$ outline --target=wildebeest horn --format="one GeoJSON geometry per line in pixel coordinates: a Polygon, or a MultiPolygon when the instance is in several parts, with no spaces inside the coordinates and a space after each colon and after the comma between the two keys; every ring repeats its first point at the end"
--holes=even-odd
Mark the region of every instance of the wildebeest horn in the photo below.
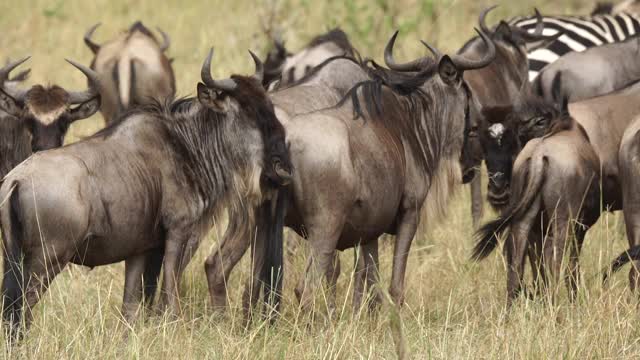
{"type": "Polygon", "coordinates": [[[100,47],[100,45],[99,45],[94,42],[93,42],[91,38],[96,29],[101,25],[101,23],[97,23],[87,30],[87,31],[84,36],[84,40],[85,44],[89,47],[94,54],[95,54],[99,51],[100,47]]]}
{"type": "Polygon", "coordinates": [[[258,81],[260,83],[262,83],[264,76],[264,66],[261,60],[250,50],[249,51],[249,52],[254,61],[255,65],[255,72],[253,76],[252,77],[258,81]]]}
{"type": "Polygon", "coordinates": [[[489,12],[498,7],[498,5],[494,5],[492,6],[487,8],[482,11],[479,17],[479,25],[481,30],[487,34],[491,34],[492,32],[488,27],[486,24],[486,17],[489,12]]]}
{"type": "Polygon", "coordinates": [[[531,42],[543,40],[554,40],[558,38],[564,34],[564,30],[559,30],[556,34],[548,36],[543,35],[544,25],[543,18],[537,8],[534,8],[535,14],[537,21],[535,31],[532,33],[530,33],[525,30],[520,29],[523,36],[527,42],[531,42]]]}
{"type": "Polygon", "coordinates": [[[237,83],[232,79],[214,80],[211,75],[211,64],[213,53],[213,46],[209,52],[207,57],[204,62],[201,71],[201,79],[207,87],[224,91],[232,91],[236,89],[237,83]]]}
{"type": "Polygon", "coordinates": [[[170,38],[167,33],[164,32],[160,27],[156,27],[157,31],[161,34],[163,41],[160,47],[161,52],[163,52],[167,50],[169,48],[170,44],[171,43],[170,38]]]}
{"type": "Polygon", "coordinates": [[[24,58],[13,62],[10,62],[0,69],[0,86],[4,91],[17,100],[24,100],[27,91],[13,87],[5,87],[4,84],[9,78],[10,72],[23,63],[30,59],[30,55],[24,58]]]}
{"type": "Polygon", "coordinates": [[[443,54],[436,48],[432,46],[423,40],[420,40],[423,45],[428,48],[429,51],[434,55],[436,59],[440,59],[441,58],[443,54]]]}
{"type": "Polygon", "coordinates": [[[70,104],[80,104],[90,100],[99,95],[100,83],[100,78],[98,74],[85,66],[68,59],[64,59],[69,63],[75,67],[83,73],[87,77],[89,84],[88,90],[75,92],[69,92],[69,100],[70,104]]]}
{"type": "Polygon", "coordinates": [[[534,33],[531,35],[536,36],[541,36],[543,32],[544,28],[544,25],[542,17],[540,13],[537,8],[534,8],[536,19],[536,27],[534,33]]]}
{"type": "Polygon", "coordinates": [[[393,48],[398,34],[397,30],[390,39],[385,48],[384,53],[384,59],[387,66],[391,69],[397,71],[421,71],[427,65],[433,60],[427,57],[422,58],[411,61],[406,63],[400,64],[395,61],[393,57],[393,48]]]}
{"type": "Polygon", "coordinates": [[[496,55],[496,50],[495,45],[486,33],[477,29],[475,29],[486,45],[487,47],[487,52],[483,59],[477,60],[470,60],[459,55],[452,56],[452,61],[456,66],[460,70],[470,70],[482,68],[486,66],[491,63],[494,59],[496,55]]]}

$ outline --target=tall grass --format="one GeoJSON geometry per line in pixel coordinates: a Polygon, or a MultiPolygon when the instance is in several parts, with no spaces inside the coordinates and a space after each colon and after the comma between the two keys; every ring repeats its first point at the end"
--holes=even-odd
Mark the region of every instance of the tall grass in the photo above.
{"type": "MultiPolygon", "coordinates": [[[[353,256],[350,250],[342,254],[343,274],[338,283],[338,310],[335,320],[308,329],[298,311],[292,288],[304,270],[304,245],[287,262],[284,314],[274,327],[257,321],[247,330],[243,325],[240,304],[242,285],[249,275],[249,264],[244,258],[229,280],[230,312],[220,316],[210,309],[203,262],[225,227],[216,225],[187,270],[182,288],[182,316],[177,320],[161,316],[144,316],[131,328],[123,323],[119,311],[124,282],[122,264],[93,269],[71,266],[59,276],[36,308],[34,323],[23,344],[2,349],[5,358],[132,358],[177,359],[198,358],[379,359],[396,357],[397,345],[402,345],[410,358],[633,358],[640,355],[636,304],[626,288],[626,276],[615,276],[607,289],[601,286],[597,272],[627,244],[617,216],[604,214],[597,227],[589,232],[582,258],[584,278],[577,303],[570,304],[564,294],[556,306],[521,299],[509,314],[505,310],[505,276],[503,256],[496,255],[479,265],[468,262],[472,233],[466,190],[450,203],[449,217],[440,225],[418,233],[408,264],[406,306],[397,314],[385,304],[377,317],[350,313],[351,274],[353,256]]],[[[92,23],[103,22],[95,37],[100,42],[139,19],[149,26],[159,26],[170,34],[179,95],[193,95],[202,61],[209,46],[216,46],[213,69],[215,77],[251,72],[252,63],[246,49],[264,52],[270,47],[264,30],[282,31],[288,47],[296,50],[317,33],[334,26],[344,27],[364,56],[381,57],[383,47],[395,28],[401,29],[397,58],[411,58],[425,53],[417,39],[425,39],[450,52],[460,47],[473,33],[479,11],[490,3],[486,1],[403,0],[395,1],[374,0],[318,1],[301,0],[229,1],[135,1],[28,0],[0,2],[0,58],[33,55],[28,65],[34,70],[30,83],[57,83],[68,88],[81,88],[86,85],[84,77],[62,60],[68,58],[88,63],[92,55],[82,42],[83,33],[92,23]]],[[[530,13],[535,5],[544,13],[587,13],[593,5],[591,1],[504,1],[489,20],[530,13]]],[[[74,124],[66,141],[72,142],[97,130],[104,125],[99,115],[74,124]]],[[[381,251],[381,283],[387,288],[390,276],[392,239],[384,240],[381,251]]]]}

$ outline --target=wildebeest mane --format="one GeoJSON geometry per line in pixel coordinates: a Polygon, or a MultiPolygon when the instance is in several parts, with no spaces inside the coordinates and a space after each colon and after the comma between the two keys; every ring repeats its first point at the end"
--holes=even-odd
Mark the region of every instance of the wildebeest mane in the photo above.
{"type": "MultiPolygon", "coordinates": [[[[108,137],[131,118],[140,115],[153,117],[166,133],[166,137],[184,160],[179,166],[183,167],[186,173],[192,173],[190,177],[202,191],[227,191],[230,179],[226,175],[230,168],[239,168],[235,162],[244,160],[232,158],[229,150],[238,144],[228,143],[228,136],[225,136],[226,116],[202,105],[196,97],[187,98],[168,98],[163,101],[153,99],[150,103],[138,106],[127,111],[115,121],[88,138],[108,137]]],[[[239,103],[239,107],[247,117],[255,120],[262,137],[264,149],[264,164],[278,160],[286,167],[291,165],[287,149],[279,144],[284,144],[284,129],[275,116],[272,105],[258,81],[248,77],[233,75],[231,78],[238,83],[237,90],[231,96],[239,103]]],[[[265,169],[266,176],[270,176],[269,169],[265,169]]]]}
{"type": "MultiPolygon", "coordinates": [[[[437,74],[438,65],[434,63],[418,73],[405,73],[388,70],[378,66],[369,69],[372,80],[364,81],[357,84],[348,92],[338,104],[336,108],[350,103],[353,109],[354,120],[361,119],[381,122],[386,129],[405,140],[422,168],[430,175],[439,167],[438,161],[444,158],[442,151],[444,143],[452,140],[446,139],[447,125],[443,120],[451,118],[451,112],[457,105],[442,100],[447,98],[443,84],[435,82],[425,90],[424,84],[437,74]]],[[[468,102],[465,108],[465,132],[468,132],[468,102]]]]}
{"type": "Polygon", "coordinates": [[[31,145],[31,138],[25,122],[17,118],[0,111],[0,182],[8,172],[32,154],[31,145]]]}
{"type": "Polygon", "coordinates": [[[319,35],[313,38],[309,43],[307,47],[310,48],[327,43],[333,43],[341,49],[345,51],[346,55],[355,56],[355,50],[350,42],[346,33],[339,28],[334,28],[324,34],[319,35]]]}
{"type": "Polygon", "coordinates": [[[281,90],[286,89],[303,84],[309,81],[315,77],[322,69],[334,61],[342,59],[350,61],[359,66],[363,66],[362,62],[358,59],[347,55],[339,55],[328,58],[318,65],[314,67],[303,76],[299,79],[287,84],[283,87],[276,87],[276,90],[281,90]]]}

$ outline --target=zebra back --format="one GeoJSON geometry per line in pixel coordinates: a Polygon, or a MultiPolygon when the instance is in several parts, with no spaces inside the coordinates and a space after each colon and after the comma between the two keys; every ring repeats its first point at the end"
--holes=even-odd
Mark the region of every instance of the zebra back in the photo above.
{"type": "MultiPolygon", "coordinates": [[[[529,78],[532,82],[545,66],[555,61],[560,57],[571,51],[580,52],[595,46],[623,41],[640,33],[640,16],[627,13],[620,13],[615,15],[601,14],[590,16],[543,16],[544,30],[542,35],[549,36],[555,35],[560,31],[564,31],[563,35],[545,47],[534,50],[528,54],[529,62],[529,78]]],[[[518,17],[511,20],[508,24],[533,32],[536,26],[536,16],[518,17]]]]}

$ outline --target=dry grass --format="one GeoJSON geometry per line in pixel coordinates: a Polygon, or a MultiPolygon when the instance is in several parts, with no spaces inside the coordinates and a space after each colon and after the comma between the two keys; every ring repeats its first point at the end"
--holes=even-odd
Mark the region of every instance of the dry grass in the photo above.
{"type": "MultiPolygon", "coordinates": [[[[616,216],[605,215],[588,236],[582,259],[584,279],[578,303],[569,304],[564,294],[558,306],[522,300],[508,315],[505,311],[505,274],[502,256],[494,256],[479,266],[467,261],[472,237],[466,190],[451,203],[448,219],[428,234],[421,231],[413,247],[408,268],[406,305],[399,314],[391,314],[385,306],[378,317],[352,316],[350,308],[350,277],[342,276],[337,287],[341,314],[330,324],[309,329],[299,320],[292,290],[294,281],[302,274],[304,259],[302,248],[287,267],[285,313],[274,328],[258,323],[248,331],[243,329],[239,310],[242,284],[249,274],[245,258],[229,281],[231,312],[221,317],[211,312],[202,264],[224,227],[215,228],[188,269],[182,288],[184,315],[176,321],[161,317],[148,317],[130,330],[121,322],[119,312],[123,283],[123,266],[119,264],[90,270],[73,266],[58,277],[36,309],[35,322],[24,344],[3,350],[4,357],[45,358],[268,358],[312,359],[323,358],[395,358],[396,350],[391,329],[400,329],[410,358],[632,358],[640,356],[637,306],[627,291],[625,275],[616,276],[608,290],[601,287],[597,273],[627,243],[616,216]]],[[[327,1],[289,0],[256,2],[247,0],[198,2],[141,0],[129,5],[126,1],[31,0],[0,2],[0,58],[32,55],[33,82],[53,82],[69,87],[84,87],[84,77],[62,61],[66,57],[88,63],[91,55],[81,40],[84,30],[97,21],[104,22],[95,37],[101,41],[138,18],[153,26],[159,25],[173,37],[170,53],[174,58],[180,95],[193,94],[201,63],[208,47],[215,44],[214,74],[220,76],[251,71],[251,63],[247,49],[265,52],[267,45],[259,18],[273,12],[276,24],[283,24],[288,45],[295,50],[314,34],[338,24],[354,36],[354,42],[364,55],[379,57],[392,28],[403,28],[398,56],[416,56],[424,51],[416,40],[424,38],[451,52],[471,36],[479,9],[488,4],[484,1],[400,0],[388,5],[382,0],[327,1]]],[[[591,1],[562,1],[504,2],[492,19],[528,13],[535,4],[545,13],[586,13],[592,6],[591,1]]],[[[100,116],[73,125],[68,142],[92,133],[103,125],[100,116]]],[[[382,250],[382,284],[388,285],[391,261],[391,240],[385,240],[382,250]]],[[[342,254],[344,274],[351,272],[352,252],[342,254]]]]}

